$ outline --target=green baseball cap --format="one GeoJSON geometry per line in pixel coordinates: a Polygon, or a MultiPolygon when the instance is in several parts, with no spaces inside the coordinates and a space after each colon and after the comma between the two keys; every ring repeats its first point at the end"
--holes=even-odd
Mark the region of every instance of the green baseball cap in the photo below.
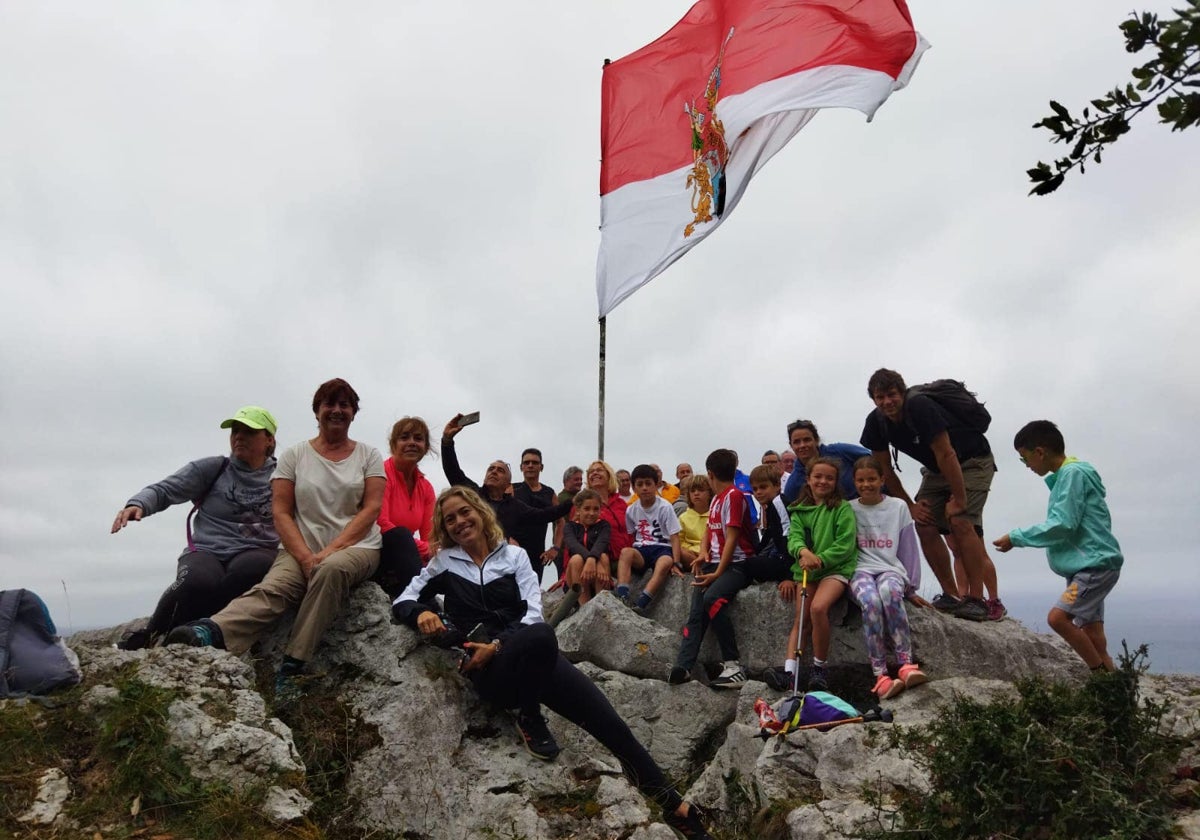
{"type": "Polygon", "coordinates": [[[268,410],[259,406],[250,405],[241,407],[233,416],[223,421],[219,426],[223,429],[229,428],[235,423],[239,423],[254,429],[265,430],[272,435],[276,434],[277,425],[276,420],[268,410]]]}

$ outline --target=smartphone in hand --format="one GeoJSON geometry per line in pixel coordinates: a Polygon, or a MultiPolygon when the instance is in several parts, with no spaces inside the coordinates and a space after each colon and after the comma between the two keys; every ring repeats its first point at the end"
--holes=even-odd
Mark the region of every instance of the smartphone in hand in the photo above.
{"type": "Polygon", "coordinates": [[[464,414],[458,422],[460,428],[475,424],[480,421],[480,411],[475,411],[468,414],[464,414]]]}

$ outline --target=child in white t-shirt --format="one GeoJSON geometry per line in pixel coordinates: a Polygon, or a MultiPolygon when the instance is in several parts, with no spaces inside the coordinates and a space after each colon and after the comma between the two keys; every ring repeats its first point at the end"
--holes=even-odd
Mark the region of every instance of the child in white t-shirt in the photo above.
{"type": "Polygon", "coordinates": [[[861,608],[867,651],[876,680],[873,691],[881,699],[887,699],[927,681],[927,677],[913,661],[910,630],[903,601],[907,599],[919,605],[929,605],[915,593],[920,581],[920,556],[914,524],[906,504],[898,498],[882,495],[883,484],[882,469],[874,457],[866,456],[855,462],[854,478],[859,497],[851,502],[855,515],[858,544],[858,563],[850,584],[851,595],[861,608]],[[886,654],[889,638],[899,667],[896,680],[888,676],[886,654]]]}

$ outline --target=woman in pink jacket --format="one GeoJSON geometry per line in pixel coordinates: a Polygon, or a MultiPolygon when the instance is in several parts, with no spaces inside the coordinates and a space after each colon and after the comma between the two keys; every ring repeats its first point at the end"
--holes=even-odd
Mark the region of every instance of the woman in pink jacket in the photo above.
{"type": "Polygon", "coordinates": [[[430,542],[434,506],[436,495],[430,483],[419,469],[418,464],[431,450],[429,427],[420,417],[403,417],[394,424],[389,439],[390,457],[384,461],[386,484],[382,506],[378,521],[382,534],[380,567],[374,579],[393,599],[403,591],[409,582],[438,549],[437,543],[430,542]]]}

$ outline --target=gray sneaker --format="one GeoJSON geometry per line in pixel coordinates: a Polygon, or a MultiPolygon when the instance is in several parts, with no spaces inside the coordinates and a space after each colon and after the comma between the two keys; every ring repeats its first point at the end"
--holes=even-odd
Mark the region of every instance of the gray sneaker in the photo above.
{"type": "Polygon", "coordinates": [[[988,608],[984,601],[978,599],[968,598],[964,598],[954,612],[956,617],[972,621],[980,622],[987,621],[989,617],[988,608]]]}
{"type": "Polygon", "coordinates": [[[963,602],[959,599],[941,592],[931,601],[931,605],[938,611],[951,614],[955,614],[961,606],[963,602]]]}

